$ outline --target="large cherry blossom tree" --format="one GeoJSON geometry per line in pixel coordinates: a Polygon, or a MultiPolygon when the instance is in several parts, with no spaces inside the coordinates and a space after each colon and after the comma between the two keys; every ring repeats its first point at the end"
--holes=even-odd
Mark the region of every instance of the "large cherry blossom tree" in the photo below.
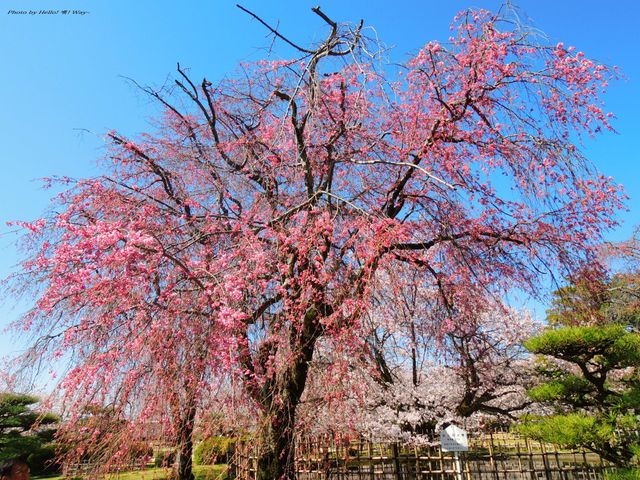
{"type": "Polygon", "coordinates": [[[511,422],[520,414],[530,409],[532,403],[526,396],[527,387],[531,386],[534,372],[532,359],[524,351],[521,343],[535,334],[541,326],[528,313],[493,305],[488,301],[487,310],[478,313],[477,319],[440,326],[446,330],[425,335],[424,322],[437,323],[432,316],[410,323],[410,331],[401,339],[395,334],[379,330],[378,341],[385,339],[371,348],[375,352],[374,371],[362,403],[359,429],[376,438],[403,438],[410,441],[435,441],[440,426],[446,422],[455,421],[469,429],[480,429],[492,425],[511,422]]]}
{"type": "Polygon", "coordinates": [[[311,374],[299,413],[299,429],[313,434],[361,434],[373,439],[396,440],[400,438],[412,442],[428,442],[437,440],[439,427],[447,422],[455,421],[469,429],[479,429],[498,424],[509,423],[534,408],[526,390],[533,386],[535,374],[533,359],[521,344],[538,333],[542,325],[527,312],[504,306],[489,298],[476,307],[475,317],[458,321],[455,311],[437,307],[439,292],[435,289],[420,289],[417,279],[410,283],[394,281],[387,277],[387,288],[377,288],[365,321],[368,326],[365,351],[344,369],[344,359],[331,357],[340,353],[318,346],[313,362],[311,374]]]}
{"type": "Polygon", "coordinates": [[[149,90],[164,110],[153,132],[132,138],[114,131],[107,135],[109,146],[103,176],[71,182],[48,216],[28,224],[25,244],[30,254],[16,280],[35,289],[35,305],[19,324],[40,336],[34,353],[71,359],[73,368],[59,386],[74,406],[98,401],[139,420],[179,410],[171,427],[176,434],[193,424],[191,413],[219,376],[230,374],[243,383],[243,391],[259,412],[259,479],[293,478],[293,428],[316,348],[366,350],[360,334],[381,276],[402,266],[437,291],[438,309],[455,309],[455,323],[467,322],[481,299],[516,288],[536,295],[542,274],[569,271],[592,259],[592,246],[612,223],[622,197],[618,186],[592,168],[575,143],[580,137],[611,128],[599,96],[615,73],[570,47],[541,45],[528,31],[487,11],[467,11],[456,17],[448,43],[429,42],[401,67],[379,67],[362,25],[337,24],[317,7],[314,11],[327,25],[327,39],[312,48],[302,47],[274,30],[294,51],[293,60],[262,61],[246,66],[217,84],[193,81],[179,67],[173,96],[149,90]]]}

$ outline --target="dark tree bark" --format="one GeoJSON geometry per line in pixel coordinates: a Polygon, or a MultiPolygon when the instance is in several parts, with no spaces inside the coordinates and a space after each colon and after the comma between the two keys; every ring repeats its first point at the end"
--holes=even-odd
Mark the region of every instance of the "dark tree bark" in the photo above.
{"type": "Polygon", "coordinates": [[[180,424],[178,434],[178,448],[176,462],[175,480],[194,480],[192,454],[193,456],[193,433],[196,408],[193,404],[186,409],[185,415],[180,424]]]}
{"type": "Polygon", "coordinates": [[[295,464],[295,450],[294,437],[295,415],[296,405],[286,402],[287,404],[273,412],[270,423],[262,434],[261,443],[261,449],[258,454],[257,465],[257,480],[278,480],[282,479],[291,480],[296,479],[295,464]]]}
{"type": "Polygon", "coordinates": [[[272,382],[268,382],[262,390],[261,404],[267,413],[267,421],[260,433],[259,443],[260,447],[257,462],[257,480],[292,480],[296,479],[295,464],[295,434],[296,410],[305,388],[309,369],[309,363],[312,359],[317,340],[323,331],[319,321],[319,313],[315,307],[311,307],[306,313],[302,328],[292,330],[290,334],[290,344],[293,351],[291,364],[276,378],[272,382]]]}

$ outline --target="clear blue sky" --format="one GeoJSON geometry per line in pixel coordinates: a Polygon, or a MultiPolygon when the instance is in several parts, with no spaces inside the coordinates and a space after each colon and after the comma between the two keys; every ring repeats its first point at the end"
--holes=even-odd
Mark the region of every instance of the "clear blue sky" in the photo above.
{"type": "MultiPolygon", "coordinates": [[[[154,112],[150,101],[121,77],[131,77],[141,84],[159,86],[174,71],[177,60],[198,79],[205,75],[214,82],[240,62],[259,59],[270,42],[263,27],[235,7],[235,1],[217,0],[127,0],[1,0],[0,21],[0,159],[3,168],[0,177],[0,277],[8,274],[19,258],[13,245],[17,237],[3,224],[8,220],[33,219],[45,210],[51,191],[41,191],[35,179],[51,175],[86,176],[96,172],[96,159],[101,155],[102,143],[98,135],[80,133],[79,128],[99,134],[113,128],[130,135],[147,129],[147,119],[154,112]],[[11,15],[8,10],[44,10],[88,10],[87,15],[11,15]]],[[[607,64],[619,66],[626,78],[611,85],[606,107],[618,116],[615,126],[619,133],[605,135],[586,145],[586,153],[602,171],[624,184],[630,197],[629,211],[621,215],[622,226],[608,237],[612,240],[626,239],[639,221],[640,199],[639,153],[636,142],[640,139],[640,35],[637,23],[640,16],[640,3],[635,0],[523,0],[515,2],[524,14],[555,43],[562,41],[607,64]]],[[[390,60],[400,62],[431,39],[447,40],[450,21],[456,12],[468,7],[499,8],[500,0],[432,0],[366,1],[246,0],[241,3],[302,44],[321,37],[324,24],[309,9],[319,3],[325,12],[338,21],[365,19],[366,24],[375,27],[382,41],[393,48],[390,60]]],[[[16,311],[9,304],[0,309],[0,327],[16,317],[16,311]]],[[[0,356],[18,348],[0,331],[0,356]]]]}

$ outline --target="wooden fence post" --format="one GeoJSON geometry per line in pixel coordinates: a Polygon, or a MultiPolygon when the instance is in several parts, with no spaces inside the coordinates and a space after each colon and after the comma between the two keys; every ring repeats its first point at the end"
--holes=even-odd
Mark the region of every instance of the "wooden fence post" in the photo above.
{"type": "Polygon", "coordinates": [[[489,444],[488,443],[489,448],[489,452],[490,466],[495,477],[495,480],[499,480],[499,474],[496,462],[495,463],[494,452],[494,442],[493,435],[490,431],[489,444]]]}
{"type": "Polygon", "coordinates": [[[550,465],[549,467],[547,452],[543,442],[539,442],[541,448],[543,464],[544,467],[545,477],[548,480],[552,480],[552,476],[550,474],[550,465]]]}
{"type": "Polygon", "coordinates": [[[439,456],[440,462],[441,480],[445,480],[446,478],[445,458],[443,450],[441,445],[438,445],[439,456]]]}
{"type": "Polygon", "coordinates": [[[392,445],[393,464],[394,466],[395,476],[397,480],[402,480],[400,468],[398,444],[395,441],[392,445]]]}

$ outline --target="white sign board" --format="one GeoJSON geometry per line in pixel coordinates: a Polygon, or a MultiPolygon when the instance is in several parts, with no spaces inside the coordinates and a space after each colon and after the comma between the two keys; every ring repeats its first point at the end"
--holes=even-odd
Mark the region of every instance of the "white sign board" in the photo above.
{"type": "Polygon", "coordinates": [[[454,425],[449,425],[446,429],[442,430],[440,435],[442,451],[445,452],[453,452],[468,451],[468,440],[466,431],[454,425]]]}

